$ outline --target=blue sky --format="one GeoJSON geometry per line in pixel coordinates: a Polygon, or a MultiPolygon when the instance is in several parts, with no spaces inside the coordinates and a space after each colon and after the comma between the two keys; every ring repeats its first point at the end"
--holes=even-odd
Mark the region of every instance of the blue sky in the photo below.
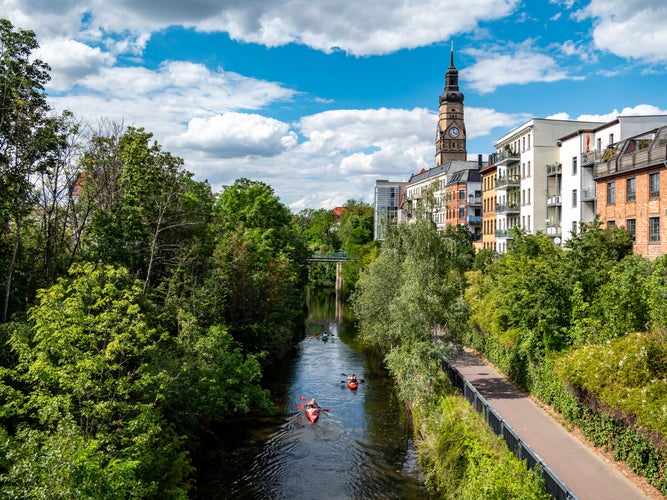
{"type": "Polygon", "coordinates": [[[667,3],[663,0],[340,0],[53,0],[0,0],[0,12],[17,27],[34,30],[40,44],[38,55],[52,67],[48,101],[56,112],[68,108],[94,131],[110,121],[150,130],[164,149],[184,159],[186,168],[217,191],[241,177],[266,182],[294,212],[304,208],[333,208],[350,199],[372,202],[375,179],[407,180],[411,173],[434,165],[437,112],[452,41],[464,100],[469,155],[490,154],[498,137],[533,117],[609,121],[622,114],[667,114],[667,3]]]}

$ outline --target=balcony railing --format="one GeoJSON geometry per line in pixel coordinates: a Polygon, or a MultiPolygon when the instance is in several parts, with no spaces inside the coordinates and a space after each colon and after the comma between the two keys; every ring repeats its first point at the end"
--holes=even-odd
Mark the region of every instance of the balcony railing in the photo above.
{"type": "Polygon", "coordinates": [[[654,148],[649,148],[633,152],[620,155],[605,162],[600,162],[594,166],[594,178],[598,178],[656,165],[664,164],[667,160],[667,145],[662,145],[654,148]]]}
{"type": "Polygon", "coordinates": [[[520,184],[520,175],[506,175],[504,176],[499,176],[496,181],[496,190],[503,189],[510,187],[518,187],[520,184]]]}
{"type": "Polygon", "coordinates": [[[601,161],[601,153],[596,150],[585,152],[581,154],[581,166],[586,167],[591,166],[601,161]]]}
{"type": "Polygon", "coordinates": [[[512,237],[510,231],[506,229],[498,229],[497,231],[496,229],[494,234],[496,238],[503,238],[512,239],[512,237]]]}
{"type": "Polygon", "coordinates": [[[596,188],[597,187],[593,186],[592,187],[584,188],[582,190],[581,198],[583,202],[588,202],[597,200],[596,199],[596,188]]]}
{"type": "Polygon", "coordinates": [[[496,213],[519,213],[520,211],[519,205],[516,203],[511,203],[507,204],[497,204],[495,210],[496,213]]]}
{"type": "Polygon", "coordinates": [[[562,174],[562,164],[557,162],[552,164],[546,165],[547,175],[549,176],[558,175],[562,174]]]}
{"type": "Polygon", "coordinates": [[[518,162],[520,158],[520,154],[506,149],[500,151],[489,155],[489,162],[492,164],[498,164],[502,162],[513,163],[518,162]]]}
{"type": "Polygon", "coordinates": [[[561,236],[561,226],[556,224],[550,223],[551,224],[548,223],[545,231],[547,235],[553,237],[557,236],[561,236]]]}
{"type": "Polygon", "coordinates": [[[472,225],[477,224],[481,224],[482,222],[482,216],[467,216],[466,218],[467,224],[472,225]]]}
{"type": "Polygon", "coordinates": [[[561,206],[562,201],[561,199],[561,195],[553,195],[547,197],[547,206],[561,206]]]}

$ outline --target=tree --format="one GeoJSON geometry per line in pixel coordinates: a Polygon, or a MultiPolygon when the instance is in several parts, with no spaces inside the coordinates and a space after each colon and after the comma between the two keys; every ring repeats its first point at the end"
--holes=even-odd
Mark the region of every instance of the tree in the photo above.
{"type": "MultiPolygon", "coordinates": [[[[32,59],[31,54],[38,46],[34,32],[26,30],[16,30],[8,20],[0,18],[0,115],[0,233],[1,239],[10,242],[7,249],[0,254],[10,256],[0,261],[5,281],[1,318],[2,323],[7,320],[12,294],[12,281],[20,250],[24,222],[35,202],[32,180],[32,176],[44,168],[43,160],[45,151],[50,146],[42,138],[49,109],[43,87],[49,80],[48,65],[39,59],[32,59]]],[[[20,298],[12,297],[18,303],[20,298]]]]}
{"type": "Polygon", "coordinates": [[[244,346],[245,352],[270,351],[269,362],[282,356],[290,348],[303,307],[303,288],[307,275],[306,260],[309,254],[304,240],[289,209],[279,202],[272,189],[264,183],[239,178],[232,186],[226,187],[217,200],[215,208],[216,220],[214,225],[216,229],[215,271],[206,288],[216,301],[210,301],[209,318],[205,324],[223,323],[227,325],[232,336],[244,346]]]}
{"type": "Polygon", "coordinates": [[[85,158],[86,164],[92,167],[88,172],[89,177],[84,186],[90,196],[99,196],[99,202],[93,208],[93,216],[89,226],[88,248],[89,258],[127,267],[144,281],[144,291],[186,266],[192,271],[206,259],[201,253],[207,245],[207,229],[211,214],[212,198],[208,184],[193,181],[192,174],[183,169],[183,160],[161,150],[156,142],[151,143],[152,133],[130,127],[117,143],[119,154],[112,150],[113,138],[96,140],[99,147],[94,152],[101,152],[105,161],[100,165],[90,161],[90,156],[85,158]]]}
{"type": "MultiPolygon", "coordinates": [[[[133,280],[125,270],[88,264],[74,269],[71,276],[40,292],[37,305],[30,310],[30,331],[17,330],[9,342],[18,355],[16,378],[26,389],[23,412],[24,420],[19,424],[12,449],[17,454],[9,468],[14,487],[18,487],[20,472],[35,472],[35,481],[50,481],[50,476],[37,470],[67,470],[69,460],[88,460],[85,485],[122,478],[126,479],[113,494],[119,497],[135,497],[184,496],[190,467],[181,440],[163,414],[160,406],[172,378],[158,366],[162,346],[169,340],[166,332],[156,325],[154,308],[142,292],[141,283],[133,280]],[[66,443],[52,437],[64,431],[67,438],[66,443]],[[35,454],[31,463],[25,463],[28,451],[35,454]]],[[[67,477],[72,490],[76,491],[77,478],[67,477]]]]}

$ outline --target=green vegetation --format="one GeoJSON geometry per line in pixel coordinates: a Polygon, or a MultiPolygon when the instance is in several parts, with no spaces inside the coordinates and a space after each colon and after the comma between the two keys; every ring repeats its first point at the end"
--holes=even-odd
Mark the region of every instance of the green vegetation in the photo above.
{"type": "Polygon", "coordinates": [[[470,308],[470,331],[465,341],[489,359],[518,384],[561,413],[572,423],[578,425],[592,442],[609,450],[663,492],[667,493],[665,438],[667,428],[666,393],[665,311],[666,257],[651,261],[631,253],[632,243],[624,229],[613,227],[604,229],[596,222],[581,227],[579,233],[569,241],[565,250],[554,247],[545,235],[529,236],[516,231],[510,251],[496,261],[468,273],[467,302],[470,308]]]}
{"type": "Polygon", "coordinates": [[[261,384],[264,368],[286,354],[301,330],[307,270],[307,240],[289,210],[281,204],[269,186],[241,178],[217,195],[185,169],[182,160],[163,150],[146,130],[102,122],[98,130],[87,134],[70,113],[51,118],[43,88],[49,78],[47,65],[30,55],[37,45],[33,32],[15,29],[8,21],[0,20],[0,221],[0,267],[2,302],[0,329],[0,490],[3,498],[186,498],[193,486],[191,458],[214,425],[250,412],[276,411],[261,384]]]}
{"type": "Polygon", "coordinates": [[[370,349],[384,357],[385,363],[397,382],[397,392],[413,416],[418,454],[428,487],[442,498],[463,499],[496,498],[548,498],[540,479],[513,455],[468,403],[457,396],[442,370],[443,357],[447,356],[453,347],[460,344],[467,331],[468,308],[463,297],[466,286],[464,272],[472,266],[474,253],[470,236],[461,228],[438,232],[434,224],[422,218],[416,224],[391,229],[377,258],[361,275],[352,302],[359,324],[359,338],[370,349]]]}

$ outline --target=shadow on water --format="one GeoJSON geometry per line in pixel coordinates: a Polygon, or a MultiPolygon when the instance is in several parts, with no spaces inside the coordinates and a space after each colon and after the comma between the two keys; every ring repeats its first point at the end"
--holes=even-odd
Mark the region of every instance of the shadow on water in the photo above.
{"type": "Polygon", "coordinates": [[[193,497],[203,499],[286,499],[307,496],[317,496],[334,499],[422,499],[430,498],[423,485],[412,442],[411,431],[403,410],[392,389],[392,384],[380,363],[367,357],[356,346],[354,325],[343,315],[340,323],[335,320],[337,311],[333,292],[317,291],[310,295],[305,339],[299,343],[292,358],[275,367],[267,377],[274,401],[281,411],[274,417],[257,417],[241,419],[223,429],[198,465],[198,491],[193,497]],[[311,424],[297,405],[302,404],[301,398],[316,397],[319,404],[330,411],[321,412],[318,422],[311,424]],[[343,374],[355,373],[363,381],[355,392],[347,388],[343,374]],[[329,336],[323,341],[323,333],[329,336]]]}

